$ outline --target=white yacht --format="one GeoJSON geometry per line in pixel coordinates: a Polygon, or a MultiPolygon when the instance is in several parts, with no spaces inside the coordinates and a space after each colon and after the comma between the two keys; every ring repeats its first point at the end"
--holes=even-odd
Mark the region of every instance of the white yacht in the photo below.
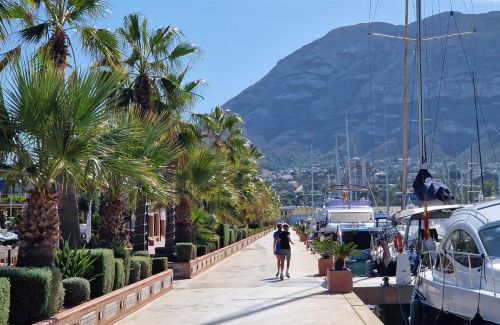
{"type": "MultiPolygon", "coordinates": [[[[483,320],[500,324],[500,200],[498,200],[456,210],[447,221],[446,230],[443,234],[438,233],[438,238],[442,235],[441,243],[436,250],[424,251],[422,257],[414,289],[414,295],[411,307],[411,324],[420,324],[422,312],[417,311],[422,305],[438,311],[443,315],[452,314],[467,319],[483,320]]],[[[431,235],[430,242],[436,239],[431,235]]]]}

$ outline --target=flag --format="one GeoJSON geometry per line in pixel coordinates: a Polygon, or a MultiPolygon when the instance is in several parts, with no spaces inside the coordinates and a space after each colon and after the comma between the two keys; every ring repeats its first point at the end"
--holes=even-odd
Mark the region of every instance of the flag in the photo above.
{"type": "Polygon", "coordinates": [[[428,215],[427,204],[425,201],[424,206],[423,218],[424,226],[424,239],[427,240],[430,238],[429,217],[428,219],[428,215]]]}

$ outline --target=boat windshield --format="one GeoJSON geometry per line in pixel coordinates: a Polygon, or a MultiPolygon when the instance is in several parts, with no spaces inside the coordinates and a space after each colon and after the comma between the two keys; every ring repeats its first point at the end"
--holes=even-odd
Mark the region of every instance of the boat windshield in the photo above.
{"type": "Polygon", "coordinates": [[[494,257],[500,257],[500,245],[498,244],[500,240],[500,225],[479,231],[479,235],[488,255],[494,257]]]}

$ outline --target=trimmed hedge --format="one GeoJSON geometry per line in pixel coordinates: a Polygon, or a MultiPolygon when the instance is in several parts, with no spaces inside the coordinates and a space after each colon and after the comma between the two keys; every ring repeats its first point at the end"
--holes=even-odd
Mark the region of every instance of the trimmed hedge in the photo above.
{"type": "Polygon", "coordinates": [[[64,307],[68,308],[76,306],[86,301],[90,300],[90,295],[91,291],[90,282],[86,279],[78,277],[73,277],[62,280],[62,284],[65,292],[64,307]]]}
{"type": "Polygon", "coordinates": [[[30,324],[50,317],[56,313],[61,303],[60,290],[62,276],[58,268],[40,268],[16,267],[14,268],[0,268],[0,277],[8,278],[10,283],[10,301],[9,324],[30,324]]]}
{"type": "Polygon", "coordinates": [[[130,263],[131,251],[128,249],[116,249],[115,248],[114,253],[115,258],[119,258],[123,260],[124,272],[124,286],[129,284],[130,268],[130,263]]]}
{"type": "Polygon", "coordinates": [[[208,246],[206,245],[199,245],[197,248],[197,256],[203,256],[207,254],[208,252],[208,246]]]}
{"type": "Polygon", "coordinates": [[[240,229],[240,230],[242,234],[242,239],[244,239],[248,237],[248,229],[244,228],[242,229],[240,229]]]}
{"type": "Polygon", "coordinates": [[[229,244],[234,244],[236,241],[236,230],[234,229],[230,229],[229,244]]]}
{"type": "Polygon", "coordinates": [[[150,257],[150,255],[148,251],[133,251],[132,256],[137,256],[150,257]]]}
{"type": "Polygon", "coordinates": [[[157,274],[165,271],[168,270],[168,259],[165,257],[156,257],[151,259],[152,263],[152,275],[157,274]]]}
{"type": "Polygon", "coordinates": [[[149,257],[141,256],[132,256],[130,261],[136,261],[140,263],[140,278],[141,280],[145,279],[150,276],[151,276],[152,272],[152,269],[151,260],[149,257]]]}
{"type": "Polygon", "coordinates": [[[239,241],[243,239],[243,234],[241,229],[237,229],[239,230],[236,230],[236,241],[239,241]]]}
{"type": "Polygon", "coordinates": [[[219,237],[220,235],[220,248],[222,248],[228,246],[230,243],[230,226],[227,224],[220,224],[219,226],[218,233],[219,237]]]}
{"type": "Polygon", "coordinates": [[[122,288],[125,284],[125,279],[124,264],[123,260],[119,258],[115,258],[115,273],[113,289],[114,290],[122,288]]]}
{"type": "Polygon", "coordinates": [[[135,260],[131,260],[130,263],[131,267],[130,271],[129,284],[131,284],[140,281],[141,268],[141,264],[140,262],[135,260]]]}
{"type": "Polygon", "coordinates": [[[176,243],[177,262],[188,262],[193,259],[196,258],[196,246],[191,243],[176,243]]]}
{"type": "Polygon", "coordinates": [[[90,282],[91,288],[91,298],[95,298],[111,292],[113,289],[115,273],[115,259],[114,255],[113,250],[109,249],[92,249],[90,254],[96,257],[96,258],[92,272],[91,277],[96,277],[90,282]]]}
{"type": "Polygon", "coordinates": [[[0,297],[2,297],[2,299],[0,299],[0,325],[7,325],[8,323],[9,318],[10,298],[10,284],[9,279],[5,278],[0,278],[0,297]]]}

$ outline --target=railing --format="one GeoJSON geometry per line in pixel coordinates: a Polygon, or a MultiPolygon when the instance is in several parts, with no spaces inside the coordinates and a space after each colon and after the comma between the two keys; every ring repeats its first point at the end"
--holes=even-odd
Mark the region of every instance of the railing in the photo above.
{"type": "Polygon", "coordinates": [[[495,264],[498,271],[499,270],[500,258],[481,254],[468,253],[440,250],[442,251],[427,251],[422,254],[422,259],[419,274],[423,274],[427,271],[432,271],[433,278],[443,283],[448,283],[460,287],[476,290],[492,291],[495,296],[500,293],[500,283],[499,274],[495,274],[495,264]]]}

